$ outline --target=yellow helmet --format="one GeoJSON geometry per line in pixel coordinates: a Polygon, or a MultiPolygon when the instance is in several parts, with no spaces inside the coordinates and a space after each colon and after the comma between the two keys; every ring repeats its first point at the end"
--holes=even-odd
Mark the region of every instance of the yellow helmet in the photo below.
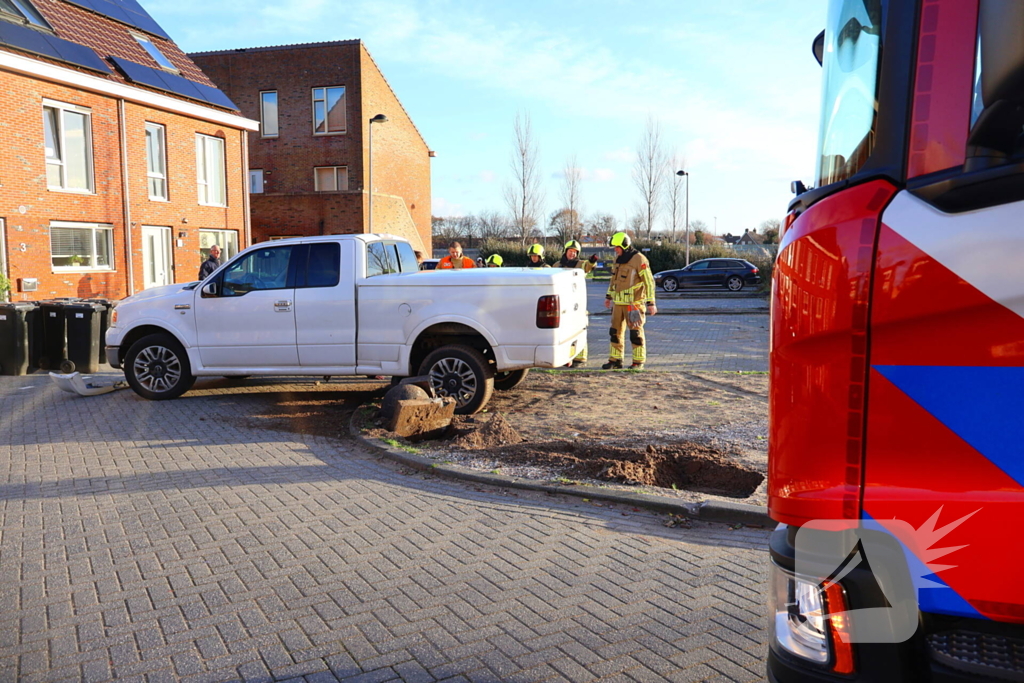
{"type": "Polygon", "coordinates": [[[534,244],[528,249],[527,254],[529,256],[535,255],[543,257],[544,253],[544,249],[543,245],[539,244],[534,244]]]}
{"type": "Polygon", "coordinates": [[[486,264],[489,266],[497,266],[499,267],[503,265],[503,259],[501,255],[497,254],[493,254],[486,259],[486,264]]]}
{"type": "Polygon", "coordinates": [[[631,239],[627,233],[623,232],[617,232],[610,237],[608,243],[610,247],[619,247],[627,250],[631,245],[631,239]]]}
{"type": "Polygon", "coordinates": [[[582,252],[582,248],[579,242],[575,240],[571,240],[565,243],[564,249],[566,250],[570,249],[574,249],[578,252],[582,252]]]}

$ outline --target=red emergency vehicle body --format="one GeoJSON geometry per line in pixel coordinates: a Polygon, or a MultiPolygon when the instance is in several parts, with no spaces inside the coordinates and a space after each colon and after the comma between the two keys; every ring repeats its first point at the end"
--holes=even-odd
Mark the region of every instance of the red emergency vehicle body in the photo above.
{"type": "Polygon", "coordinates": [[[781,526],[773,535],[773,630],[768,669],[771,681],[850,680],[1024,680],[1024,368],[1024,3],[1019,0],[831,0],[822,48],[824,84],[817,188],[799,194],[790,206],[774,276],[772,295],[769,510],[781,526]],[[914,637],[899,643],[844,643],[840,623],[826,613],[884,606],[869,558],[841,581],[846,597],[801,592],[794,561],[797,529],[818,520],[846,520],[842,524],[887,531],[902,552],[917,592],[919,623],[914,637]]]}

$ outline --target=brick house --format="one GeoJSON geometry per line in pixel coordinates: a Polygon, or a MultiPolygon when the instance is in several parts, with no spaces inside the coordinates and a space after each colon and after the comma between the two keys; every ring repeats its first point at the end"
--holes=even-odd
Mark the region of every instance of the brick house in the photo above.
{"type": "Polygon", "coordinates": [[[120,298],[148,287],[195,280],[205,247],[218,241],[230,255],[250,243],[245,170],[248,131],[258,129],[257,122],[246,119],[134,0],[0,0],[0,195],[0,272],[10,277],[13,300],[34,300],[66,296],[120,298]]]}
{"type": "Polygon", "coordinates": [[[371,232],[368,198],[371,118],[383,113],[388,121],[373,124],[373,231],[403,235],[425,254],[431,254],[430,149],[360,39],[332,42],[194,53],[189,55],[238,106],[245,116],[261,121],[261,133],[250,136],[249,147],[252,231],[255,241],[291,236],[371,232]]]}

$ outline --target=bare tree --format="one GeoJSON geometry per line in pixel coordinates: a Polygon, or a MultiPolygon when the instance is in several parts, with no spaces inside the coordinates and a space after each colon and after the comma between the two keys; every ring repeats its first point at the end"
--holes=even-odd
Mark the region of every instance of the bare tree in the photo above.
{"type": "Polygon", "coordinates": [[[765,237],[764,242],[766,244],[777,244],[779,241],[779,236],[781,229],[781,220],[774,218],[763,221],[759,226],[761,233],[765,237]]]}
{"type": "Polygon", "coordinates": [[[582,214],[581,185],[582,178],[576,154],[572,154],[566,161],[563,171],[563,184],[561,194],[566,218],[570,219],[570,223],[566,227],[567,235],[559,235],[563,245],[568,239],[579,236],[582,225],[580,218],[582,214]]]}
{"type": "Polygon", "coordinates": [[[650,237],[654,224],[659,212],[665,181],[666,159],[659,124],[653,116],[649,114],[644,133],[638,145],[633,171],[633,181],[640,193],[643,224],[647,237],[650,237]]]}
{"type": "Polygon", "coordinates": [[[558,210],[553,213],[550,218],[549,227],[550,232],[558,239],[560,248],[569,240],[579,236],[578,232],[582,224],[577,213],[567,207],[558,210]]]}
{"type": "Polygon", "coordinates": [[[436,243],[446,246],[449,242],[457,240],[463,237],[461,233],[457,218],[432,216],[432,235],[436,243]]]}
{"type": "Polygon", "coordinates": [[[613,214],[595,214],[591,219],[589,225],[589,231],[592,236],[598,238],[603,242],[614,233],[617,231],[618,224],[613,214]]]}
{"type": "Polygon", "coordinates": [[[530,115],[517,113],[514,123],[513,149],[510,162],[513,173],[513,181],[505,188],[504,197],[516,231],[516,236],[524,246],[533,235],[538,223],[537,219],[543,199],[538,158],[539,154],[537,144],[533,137],[530,115]]]}
{"type": "MultiPolygon", "coordinates": [[[[645,226],[645,217],[643,212],[638,212],[628,220],[626,227],[627,230],[633,232],[634,237],[639,237],[645,226]]],[[[648,231],[648,237],[649,235],[649,229],[648,231]]]]}
{"type": "Polygon", "coordinates": [[[683,216],[685,207],[683,193],[684,176],[676,175],[677,170],[685,169],[686,163],[685,158],[677,151],[672,154],[669,167],[671,175],[666,194],[671,229],[670,234],[671,241],[675,242],[677,226],[685,228],[685,220],[683,216]]]}
{"type": "Polygon", "coordinates": [[[495,211],[481,213],[477,220],[478,235],[483,239],[508,239],[515,236],[515,232],[514,227],[507,217],[495,211]]]}

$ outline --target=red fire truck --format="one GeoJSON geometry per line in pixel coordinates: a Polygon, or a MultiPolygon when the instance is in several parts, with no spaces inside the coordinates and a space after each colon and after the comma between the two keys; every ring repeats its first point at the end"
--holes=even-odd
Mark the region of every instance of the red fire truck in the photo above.
{"type": "Polygon", "coordinates": [[[1024,681],[1024,133],[1024,0],[829,0],[826,28],[814,46],[823,67],[823,96],[815,187],[795,183],[772,288],[769,510],[780,526],[771,537],[771,639],[768,668],[771,681],[1024,681]],[[895,636],[900,608],[885,587],[896,582],[911,586],[914,600],[910,632],[895,636]],[[851,619],[870,613],[889,620],[890,632],[851,634],[851,619]],[[800,568],[800,533],[820,530],[807,554],[823,553],[819,572],[800,568]],[[870,532],[889,540],[859,546],[870,532]],[[846,565],[829,572],[837,555],[846,565]]]}

